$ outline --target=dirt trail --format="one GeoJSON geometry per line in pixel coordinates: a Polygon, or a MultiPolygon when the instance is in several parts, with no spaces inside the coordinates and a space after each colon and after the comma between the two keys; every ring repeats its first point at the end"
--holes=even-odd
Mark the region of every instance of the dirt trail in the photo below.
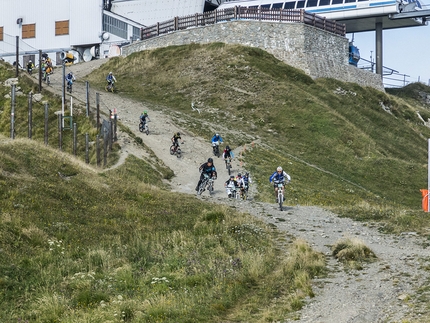
{"type": "MultiPolygon", "coordinates": [[[[206,191],[203,198],[215,203],[225,203],[245,212],[249,212],[267,223],[274,225],[288,236],[301,237],[310,243],[314,249],[326,253],[330,272],[329,278],[315,279],[314,290],[317,297],[307,300],[306,306],[299,312],[300,318],[293,322],[348,323],[399,322],[408,316],[418,320],[420,316],[415,307],[409,306],[411,297],[422,284],[428,282],[429,272],[422,267],[429,258],[430,252],[428,247],[423,247],[425,241],[411,232],[396,236],[380,234],[376,227],[339,217],[320,208],[299,206],[288,207],[282,212],[276,209],[274,204],[259,203],[251,200],[246,202],[230,201],[226,196],[223,185],[228,176],[221,159],[215,159],[215,165],[218,169],[219,178],[215,183],[215,196],[208,199],[206,191]],[[378,261],[365,265],[363,270],[346,272],[330,254],[330,246],[343,237],[356,237],[360,239],[374,251],[378,257],[378,261]]],[[[210,143],[178,127],[172,120],[167,109],[152,110],[140,103],[111,93],[101,92],[101,106],[103,110],[116,108],[121,122],[127,126],[151,148],[159,159],[174,171],[175,175],[171,182],[173,191],[191,194],[195,194],[194,189],[199,176],[198,166],[212,155],[210,143]],[[179,159],[169,153],[170,139],[175,131],[180,131],[183,135],[183,157],[179,159]],[[143,110],[148,110],[151,121],[149,125],[151,135],[147,136],[138,131],[138,118],[143,110]]],[[[98,60],[71,66],[67,69],[73,71],[79,81],[74,84],[73,99],[85,103],[85,76],[107,60],[98,60]]],[[[140,158],[147,154],[124,135],[119,132],[119,141],[122,147],[122,154],[133,154],[140,158]]],[[[61,74],[58,69],[52,76],[52,91],[61,95],[61,74]]],[[[95,91],[90,88],[91,107],[95,105],[95,91]]],[[[233,167],[237,173],[239,165],[234,162],[233,167]]]]}

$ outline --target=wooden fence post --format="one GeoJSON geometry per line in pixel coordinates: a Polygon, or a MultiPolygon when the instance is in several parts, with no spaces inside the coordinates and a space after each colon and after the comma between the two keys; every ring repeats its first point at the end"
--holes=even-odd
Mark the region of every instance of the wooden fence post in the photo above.
{"type": "Polygon", "coordinates": [[[75,123],[73,123],[73,155],[76,156],[77,154],[77,124],[75,123]]]}
{"type": "Polygon", "coordinates": [[[44,141],[45,145],[48,145],[48,120],[49,116],[48,111],[49,111],[49,107],[48,103],[45,103],[45,107],[44,124],[44,141]]]}
{"type": "Polygon", "coordinates": [[[63,117],[62,113],[59,113],[58,116],[58,127],[59,143],[59,150],[62,151],[62,130],[63,126],[62,128],[63,117]]]}
{"type": "Polygon", "coordinates": [[[98,132],[100,128],[100,103],[99,94],[97,91],[96,96],[96,116],[97,132],[98,132]]]}
{"type": "Polygon", "coordinates": [[[85,161],[88,165],[89,163],[89,136],[87,132],[85,135],[85,161]]]}
{"type": "Polygon", "coordinates": [[[14,127],[15,123],[15,95],[16,85],[14,84],[12,84],[11,89],[11,113],[10,124],[11,122],[10,131],[10,138],[13,139],[15,138],[15,131],[14,127]]]}
{"type": "Polygon", "coordinates": [[[30,92],[28,96],[28,138],[31,139],[32,139],[32,92],[30,92]]]}
{"type": "Polygon", "coordinates": [[[100,156],[100,147],[99,140],[99,136],[97,133],[96,138],[96,160],[97,166],[100,166],[100,161],[101,163],[100,156]]]}

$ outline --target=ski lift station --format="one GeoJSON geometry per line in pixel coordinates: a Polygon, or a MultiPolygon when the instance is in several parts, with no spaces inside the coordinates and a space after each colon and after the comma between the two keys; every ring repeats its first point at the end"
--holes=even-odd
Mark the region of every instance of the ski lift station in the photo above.
{"type": "MultiPolygon", "coordinates": [[[[73,55],[74,62],[86,61],[94,59],[121,55],[123,46],[140,40],[142,28],[178,17],[199,14],[215,10],[237,7],[257,9],[258,11],[300,9],[346,25],[346,33],[356,33],[366,31],[375,31],[376,57],[376,72],[382,75],[382,31],[386,29],[425,26],[430,15],[430,10],[419,0],[265,0],[98,0],[21,0],[17,1],[0,0],[0,58],[12,63],[18,58],[18,62],[22,67],[31,59],[37,62],[40,51],[49,55],[55,65],[61,65],[64,54],[73,55]]],[[[356,66],[360,58],[358,49],[350,43],[350,63],[356,66]]]]}

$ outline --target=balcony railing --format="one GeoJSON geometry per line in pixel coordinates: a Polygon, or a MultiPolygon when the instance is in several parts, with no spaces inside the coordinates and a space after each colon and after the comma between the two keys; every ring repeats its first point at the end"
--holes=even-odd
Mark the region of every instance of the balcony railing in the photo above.
{"type": "Polygon", "coordinates": [[[158,23],[141,29],[141,40],[147,39],[171,32],[194,27],[210,25],[222,22],[240,20],[269,21],[303,23],[338,35],[345,36],[346,32],[346,26],[335,21],[307,12],[303,9],[279,9],[251,8],[236,6],[236,7],[217,10],[208,12],[180,17],[176,17],[170,20],[158,23]]]}

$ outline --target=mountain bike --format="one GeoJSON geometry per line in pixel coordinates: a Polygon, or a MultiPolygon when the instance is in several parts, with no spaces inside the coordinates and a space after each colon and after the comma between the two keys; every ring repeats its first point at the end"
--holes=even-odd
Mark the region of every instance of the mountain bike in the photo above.
{"type": "Polygon", "coordinates": [[[115,89],[114,82],[112,81],[113,82],[108,82],[108,83],[105,88],[105,89],[107,92],[111,92],[114,93],[115,89]]]}
{"type": "Polygon", "coordinates": [[[247,200],[248,196],[248,189],[249,187],[246,183],[245,185],[242,189],[241,187],[241,192],[240,196],[244,201],[247,200]]]}
{"type": "Polygon", "coordinates": [[[72,88],[73,82],[72,80],[68,80],[67,83],[67,92],[72,93],[72,88]]]}
{"type": "Polygon", "coordinates": [[[229,176],[231,173],[231,166],[232,168],[231,163],[231,157],[228,157],[226,160],[226,168],[228,172],[229,176]]]}
{"type": "Polygon", "coordinates": [[[282,207],[284,199],[284,183],[277,183],[278,190],[278,194],[277,201],[279,205],[280,209],[281,212],[283,209],[282,207]]]}
{"type": "Polygon", "coordinates": [[[170,153],[171,155],[175,155],[176,153],[177,158],[180,158],[182,153],[180,148],[179,145],[180,144],[172,144],[170,147],[170,153]]]}
{"type": "Polygon", "coordinates": [[[233,184],[228,184],[226,188],[227,188],[227,193],[229,197],[229,198],[238,199],[240,196],[237,191],[237,187],[233,184]]]}
{"type": "Polygon", "coordinates": [[[214,188],[213,186],[215,178],[213,177],[209,177],[209,175],[208,174],[204,174],[204,179],[202,180],[197,192],[197,195],[201,195],[207,188],[210,195],[212,195],[213,194],[214,188]]]}
{"type": "Polygon", "coordinates": [[[48,67],[43,70],[43,79],[47,84],[49,87],[50,83],[50,76],[53,72],[53,71],[52,67],[48,67]]]}
{"type": "Polygon", "coordinates": [[[149,136],[149,128],[147,123],[146,121],[144,125],[141,121],[139,124],[139,131],[141,132],[145,132],[147,136],[148,134],[149,136]]]}
{"type": "Polygon", "coordinates": [[[212,142],[213,150],[214,155],[218,157],[219,159],[220,155],[219,146],[220,142],[218,141],[214,142],[212,142]]]}

